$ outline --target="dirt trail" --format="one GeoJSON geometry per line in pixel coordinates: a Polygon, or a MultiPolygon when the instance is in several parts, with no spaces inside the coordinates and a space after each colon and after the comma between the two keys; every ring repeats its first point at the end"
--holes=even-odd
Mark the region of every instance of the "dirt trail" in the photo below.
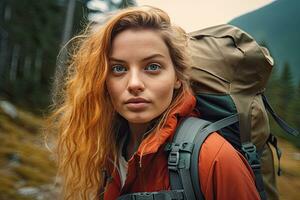
{"type": "Polygon", "coordinates": [[[299,200],[300,198],[300,149],[298,149],[286,141],[282,140],[279,140],[279,146],[281,149],[283,153],[283,155],[281,159],[281,165],[283,172],[281,176],[277,178],[278,186],[280,194],[281,200],[299,200]]]}

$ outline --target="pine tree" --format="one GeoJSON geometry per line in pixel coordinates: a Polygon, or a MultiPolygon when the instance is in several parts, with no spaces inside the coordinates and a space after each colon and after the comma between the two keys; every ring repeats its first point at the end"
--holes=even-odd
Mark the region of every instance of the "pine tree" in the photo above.
{"type": "MultiPolygon", "coordinates": [[[[56,65],[56,60],[60,47],[64,22],[65,5],[67,1],[59,0],[45,0],[41,1],[31,0],[4,0],[0,2],[0,28],[1,32],[5,31],[7,35],[5,52],[3,54],[3,47],[0,56],[1,58],[0,69],[0,95],[3,95],[11,101],[20,105],[39,110],[47,107],[49,103],[50,85],[56,65]],[[16,57],[14,66],[16,70],[12,71],[11,63],[12,57],[16,57]]],[[[83,19],[84,5],[81,1],[76,1],[76,8],[73,29],[73,33],[77,32],[81,29],[83,19]]],[[[2,46],[4,40],[0,36],[0,42],[2,46]]]]}
{"type": "MultiPolygon", "coordinates": [[[[287,120],[292,127],[297,129],[300,132],[300,96],[300,81],[297,87],[295,92],[294,97],[291,102],[289,107],[288,112],[287,120]]],[[[300,136],[295,139],[296,138],[292,138],[296,141],[297,146],[299,146],[300,148],[300,136]]]]}
{"type": "Polygon", "coordinates": [[[278,89],[279,91],[278,96],[274,97],[278,99],[278,102],[276,103],[277,107],[277,111],[280,116],[285,120],[288,114],[288,108],[290,105],[293,99],[294,95],[294,87],[292,78],[292,74],[290,69],[290,65],[287,63],[285,63],[280,77],[279,79],[280,81],[278,86],[279,88],[278,89]]]}

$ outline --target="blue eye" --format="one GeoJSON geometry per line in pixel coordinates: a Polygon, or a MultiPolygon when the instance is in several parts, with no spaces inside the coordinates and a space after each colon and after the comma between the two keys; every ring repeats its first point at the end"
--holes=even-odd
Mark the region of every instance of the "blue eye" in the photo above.
{"type": "Polygon", "coordinates": [[[155,63],[152,63],[150,64],[145,67],[145,70],[153,71],[157,71],[161,69],[161,66],[160,65],[155,63]]]}
{"type": "Polygon", "coordinates": [[[113,65],[111,69],[113,73],[119,74],[124,72],[127,71],[126,67],[125,67],[121,65],[114,65],[114,67],[113,65]]]}

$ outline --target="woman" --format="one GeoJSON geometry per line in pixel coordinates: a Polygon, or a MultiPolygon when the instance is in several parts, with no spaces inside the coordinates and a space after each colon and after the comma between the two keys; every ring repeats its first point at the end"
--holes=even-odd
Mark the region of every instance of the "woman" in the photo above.
{"type": "MultiPolygon", "coordinates": [[[[148,192],[166,190],[170,190],[169,174],[167,164],[167,154],[164,150],[165,144],[171,141],[179,121],[184,117],[198,114],[195,110],[195,99],[190,90],[186,76],[188,65],[186,50],[187,43],[185,35],[181,29],[171,25],[168,15],[160,9],[149,7],[138,7],[123,10],[116,14],[100,28],[94,29],[85,35],[71,61],[63,91],[63,102],[57,106],[53,116],[59,134],[57,147],[60,174],[63,178],[64,199],[99,199],[102,194],[105,200],[113,200],[124,194],[139,192],[148,192]]],[[[206,140],[200,153],[200,162],[204,164],[199,167],[201,183],[201,189],[206,199],[259,199],[254,183],[253,175],[245,160],[218,134],[214,133],[206,140]]]]}

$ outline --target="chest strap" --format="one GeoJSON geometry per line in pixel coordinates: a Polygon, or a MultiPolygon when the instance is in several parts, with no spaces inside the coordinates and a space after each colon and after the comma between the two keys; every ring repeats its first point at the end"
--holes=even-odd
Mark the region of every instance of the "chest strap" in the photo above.
{"type": "Polygon", "coordinates": [[[133,193],[120,196],[117,200],[184,200],[184,194],[183,190],[172,190],[170,191],[149,192],[145,192],[133,193]]]}

